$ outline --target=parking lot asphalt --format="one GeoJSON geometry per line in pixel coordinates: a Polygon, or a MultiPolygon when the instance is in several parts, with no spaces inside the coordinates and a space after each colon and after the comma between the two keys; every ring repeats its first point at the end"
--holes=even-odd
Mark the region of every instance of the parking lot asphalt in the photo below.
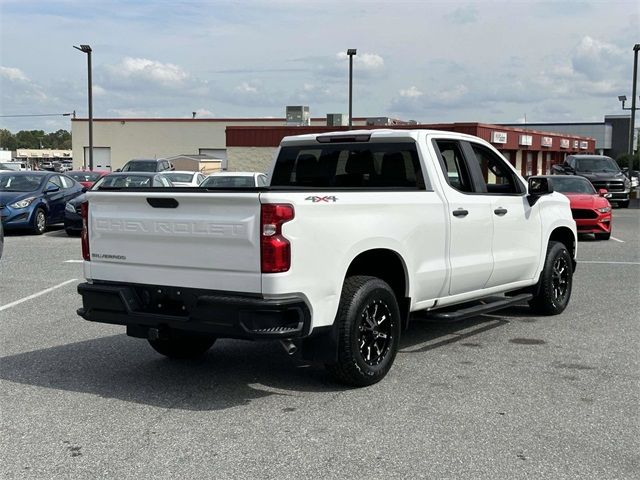
{"type": "Polygon", "coordinates": [[[262,478],[601,479],[633,479],[640,470],[640,209],[615,209],[613,238],[605,242],[581,237],[571,305],[560,317],[535,317],[523,306],[445,326],[415,318],[402,340],[402,348],[388,377],[379,384],[363,389],[347,389],[331,382],[322,367],[293,361],[278,344],[219,340],[206,357],[197,361],[170,361],[158,355],[142,340],[127,337],[121,327],[87,323],[74,313],[81,303],[75,287],[82,279],[79,241],[56,229],[40,237],[18,234],[7,235],[0,271],[0,478],[262,478]]]}

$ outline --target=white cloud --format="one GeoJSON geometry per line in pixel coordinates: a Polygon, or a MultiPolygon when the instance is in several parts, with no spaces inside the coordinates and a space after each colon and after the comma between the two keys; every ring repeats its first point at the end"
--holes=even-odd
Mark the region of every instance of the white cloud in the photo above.
{"type": "MultiPolygon", "coordinates": [[[[354,69],[356,68],[370,72],[380,71],[384,69],[385,65],[383,57],[375,53],[363,53],[354,55],[354,69]]],[[[343,65],[343,61],[349,57],[345,52],[340,52],[336,54],[336,56],[342,66],[343,65]]]]}
{"type": "Polygon", "coordinates": [[[92,90],[93,95],[97,96],[95,97],[100,97],[104,96],[107,92],[106,91],[102,86],[98,85],[93,85],[92,90]]]}
{"type": "Polygon", "coordinates": [[[196,118],[207,117],[214,117],[214,113],[209,110],[204,108],[200,108],[195,111],[196,115],[196,118]]]}
{"type": "Polygon", "coordinates": [[[453,104],[458,102],[464,98],[469,92],[469,88],[464,85],[457,85],[453,87],[434,92],[433,98],[435,102],[445,105],[449,104],[453,104]]]}
{"type": "Polygon", "coordinates": [[[425,94],[421,91],[417,89],[419,88],[412,86],[407,89],[400,90],[399,93],[401,97],[405,97],[414,98],[423,96],[425,94]]]}
{"type": "Polygon", "coordinates": [[[11,81],[23,81],[28,82],[29,80],[27,76],[20,69],[12,67],[8,67],[0,66],[0,76],[7,79],[11,81]]]}
{"type": "Polygon", "coordinates": [[[619,70],[621,66],[625,64],[623,55],[621,49],[609,43],[588,36],[584,36],[572,52],[571,60],[572,66],[575,72],[582,74],[592,80],[601,80],[611,76],[611,70],[619,70]]]}
{"type": "Polygon", "coordinates": [[[35,83],[21,70],[17,68],[0,66],[0,79],[10,82],[8,86],[4,86],[0,89],[2,94],[2,105],[35,102],[42,103],[47,101],[49,97],[39,85],[35,83]]]}
{"type": "Polygon", "coordinates": [[[166,87],[181,87],[191,75],[180,67],[174,64],[161,62],[144,58],[138,58],[126,57],[117,65],[108,66],[107,69],[111,77],[134,80],[141,80],[151,82],[166,87]]]}
{"type": "Polygon", "coordinates": [[[235,87],[235,90],[240,93],[245,94],[257,94],[258,92],[258,88],[254,85],[251,84],[247,82],[242,82],[241,84],[235,87]]]}
{"type": "Polygon", "coordinates": [[[477,22],[479,10],[473,5],[469,5],[467,6],[461,6],[452,11],[443,17],[451,24],[456,25],[461,25],[473,23],[477,22]]]}

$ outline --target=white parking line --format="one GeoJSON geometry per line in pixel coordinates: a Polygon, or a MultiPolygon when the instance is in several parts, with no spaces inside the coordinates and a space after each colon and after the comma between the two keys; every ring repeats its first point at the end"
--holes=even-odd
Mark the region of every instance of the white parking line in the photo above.
{"type": "Polygon", "coordinates": [[[85,261],[83,260],[77,260],[73,259],[71,260],[67,260],[62,263],[82,263],[85,261]]]}
{"type": "Polygon", "coordinates": [[[610,239],[621,243],[625,243],[626,242],[622,240],[614,237],[612,236],[611,235],[610,239]]]}
{"type": "Polygon", "coordinates": [[[45,289],[41,291],[18,300],[2,306],[0,306],[0,311],[5,310],[22,303],[50,292],[66,285],[73,282],[78,280],[74,278],[61,283],[52,287],[45,289]]]}
{"type": "Polygon", "coordinates": [[[578,260],[579,265],[580,264],[610,264],[631,265],[640,265],[640,262],[629,262],[609,261],[582,261],[578,260]]]}

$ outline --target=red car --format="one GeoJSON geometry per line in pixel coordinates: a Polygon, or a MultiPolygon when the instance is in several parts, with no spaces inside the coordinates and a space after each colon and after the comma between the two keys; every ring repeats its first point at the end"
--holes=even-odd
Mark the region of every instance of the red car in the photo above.
{"type": "Polygon", "coordinates": [[[611,237],[612,221],[612,211],[610,203],[605,197],[608,193],[606,189],[599,189],[597,193],[591,183],[583,177],[558,175],[550,177],[554,191],[562,193],[569,198],[573,217],[576,222],[578,233],[593,233],[598,240],[607,240],[611,237]]]}
{"type": "Polygon", "coordinates": [[[87,170],[83,171],[70,171],[65,174],[69,176],[81,184],[88,189],[101,177],[110,173],[112,173],[108,171],[87,170]]]}

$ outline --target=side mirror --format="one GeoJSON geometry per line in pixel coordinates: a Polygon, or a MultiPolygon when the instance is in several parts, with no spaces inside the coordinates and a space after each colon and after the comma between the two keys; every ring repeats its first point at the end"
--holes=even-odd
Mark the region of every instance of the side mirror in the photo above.
{"type": "Polygon", "coordinates": [[[545,177],[531,176],[528,180],[528,194],[527,198],[530,206],[533,206],[538,200],[541,196],[552,193],[554,190],[549,178],[545,177]]]}
{"type": "Polygon", "coordinates": [[[51,193],[59,191],[61,189],[56,185],[52,184],[48,184],[45,190],[46,193],[51,193]]]}
{"type": "Polygon", "coordinates": [[[608,192],[608,190],[603,188],[599,189],[598,188],[598,192],[599,196],[604,197],[606,197],[606,195],[608,192]]]}

